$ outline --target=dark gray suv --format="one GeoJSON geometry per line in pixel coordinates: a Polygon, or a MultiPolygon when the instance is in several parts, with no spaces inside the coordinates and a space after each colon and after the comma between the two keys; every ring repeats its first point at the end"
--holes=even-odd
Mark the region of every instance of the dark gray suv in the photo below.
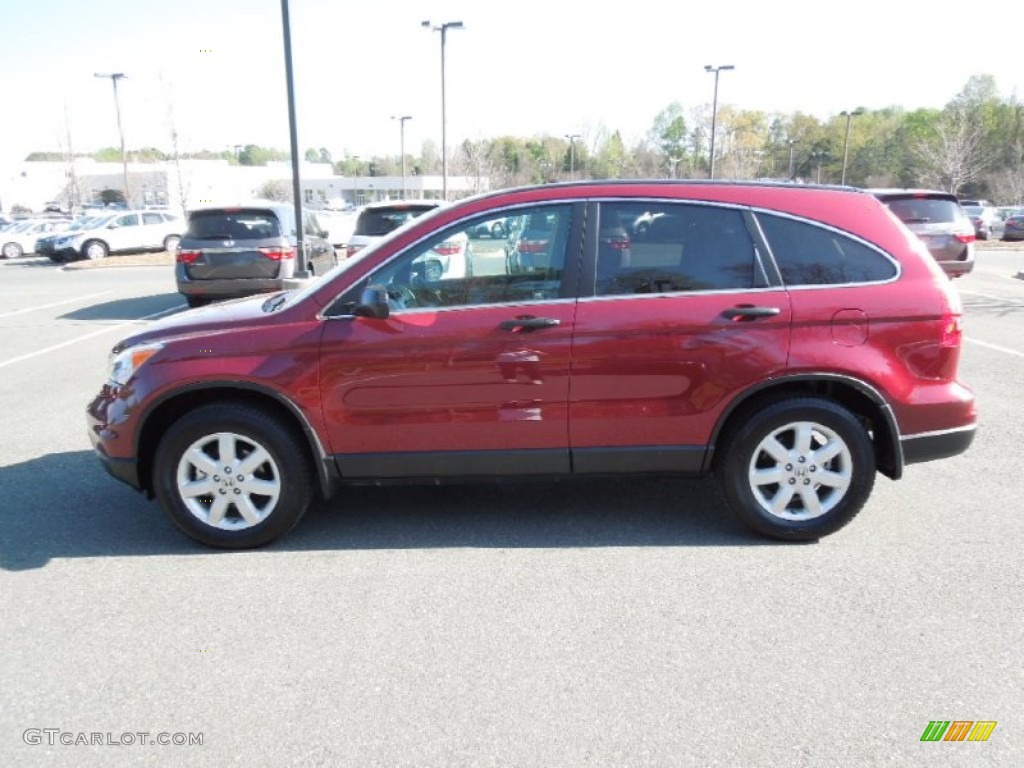
{"type": "MultiPolygon", "coordinates": [[[[176,277],[178,290],[192,307],[201,306],[216,298],[233,298],[284,289],[286,281],[294,277],[298,269],[297,239],[293,206],[289,203],[263,203],[255,202],[236,207],[213,207],[196,210],[189,213],[187,229],[180,242],[176,256],[176,277]]],[[[312,212],[304,212],[303,237],[309,271],[315,275],[324,273],[337,263],[335,251],[326,238],[326,233],[312,212]]]]}

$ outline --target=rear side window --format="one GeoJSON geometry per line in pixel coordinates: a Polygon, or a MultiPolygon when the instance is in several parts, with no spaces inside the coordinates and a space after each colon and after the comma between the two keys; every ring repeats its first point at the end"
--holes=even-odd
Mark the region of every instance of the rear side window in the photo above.
{"type": "Polygon", "coordinates": [[[786,285],[828,285],[885,281],[894,278],[897,273],[896,265],[881,253],[841,233],[801,221],[778,216],[758,214],[758,220],[786,285]]]}
{"type": "Polygon", "coordinates": [[[282,233],[279,220],[272,213],[256,211],[210,211],[193,213],[190,217],[186,237],[195,239],[236,240],[255,240],[280,237],[282,233]]]}
{"type": "Polygon", "coordinates": [[[719,290],[747,290],[755,286],[755,249],[741,213],[737,210],[695,205],[667,203],[641,205],[629,203],[603,203],[600,210],[599,237],[595,284],[596,295],[618,295],[719,290]]]}
{"type": "Polygon", "coordinates": [[[364,209],[358,219],[353,234],[367,236],[383,236],[396,229],[407,221],[433,209],[433,206],[404,205],[392,207],[370,208],[364,209]]]}

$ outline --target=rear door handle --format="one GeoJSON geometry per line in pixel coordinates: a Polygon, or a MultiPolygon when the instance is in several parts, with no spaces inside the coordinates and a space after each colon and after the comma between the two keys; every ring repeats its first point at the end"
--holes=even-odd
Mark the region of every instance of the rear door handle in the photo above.
{"type": "Polygon", "coordinates": [[[779,315],[782,311],[777,307],[768,307],[749,305],[741,305],[724,310],[722,314],[728,319],[736,321],[740,321],[766,317],[771,317],[779,315]]]}
{"type": "Polygon", "coordinates": [[[513,320],[507,320],[499,323],[499,329],[515,332],[531,331],[538,329],[557,326],[560,324],[560,320],[556,318],[538,317],[525,315],[520,316],[513,320]]]}

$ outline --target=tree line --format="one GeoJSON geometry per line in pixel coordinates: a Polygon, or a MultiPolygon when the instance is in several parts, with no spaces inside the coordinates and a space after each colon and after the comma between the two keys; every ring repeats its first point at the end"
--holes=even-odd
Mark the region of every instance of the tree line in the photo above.
{"type": "MultiPolygon", "coordinates": [[[[907,110],[895,106],[874,110],[860,108],[825,119],[798,112],[786,114],[740,109],[728,104],[720,105],[717,114],[715,176],[720,179],[786,179],[799,182],[840,183],[845,173],[846,184],[863,187],[920,187],[946,190],[964,197],[979,197],[1010,205],[1024,204],[1024,109],[1016,96],[1001,98],[992,75],[974,75],[943,108],[907,110]]],[[[627,144],[619,131],[599,127],[582,136],[500,137],[456,144],[449,159],[449,173],[479,178],[492,189],[572,179],[635,178],[707,178],[709,169],[711,106],[704,104],[689,109],[674,101],[656,114],[646,135],[627,144]]],[[[165,154],[155,147],[128,152],[133,163],[186,158],[219,159],[242,166],[289,160],[287,151],[251,145],[237,145],[231,150],[165,154]]],[[[337,161],[326,148],[309,148],[304,155],[306,161],[330,163],[337,174],[351,176],[400,175],[402,163],[397,155],[362,158],[347,152],[337,161]]],[[[436,143],[425,141],[418,156],[408,154],[405,165],[411,174],[440,174],[442,162],[436,143]]],[[[106,147],[93,155],[97,160],[120,161],[119,149],[106,147]]],[[[33,153],[27,160],[67,159],[59,153],[33,153]]]]}

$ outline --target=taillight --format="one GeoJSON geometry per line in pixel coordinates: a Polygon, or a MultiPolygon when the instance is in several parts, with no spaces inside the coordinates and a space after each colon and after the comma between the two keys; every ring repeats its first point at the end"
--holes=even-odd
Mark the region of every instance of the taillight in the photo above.
{"type": "Polygon", "coordinates": [[[974,232],[969,233],[958,232],[954,233],[954,237],[958,242],[966,244],[967,243],[973,242],[976,240],[976,236],[974,232]]]}
{"type": "Polygon", "coordinates": [[[202,252],[198,250],[178,250],[176,256],[176,260],[178,263],[189,264],[194,262],[202,256],[202,252]]]}
{"type": "Polygon", "coordinates": [[[630,248],[631,244],[630,240],[627,238],[605,238],[602,243],[612,250],[626,250],[630,248]]]}
{"type": "Polygon", "coordinates": [[[295,258],[295,248],[266,247],[262,247],[258,249],[263,256],[271,260],[278,261],[295,258]]]}
{"type": "Polygon", "coordinates": [[[550,241],[546,240],[520,240],[517,246],[518,253],[541,253],[545,251],[550,241]]]}
{"type": "Polygon", "coordinates": [[[942,318],[942,325],[940,333],[940,347],[953,348],[960,347],[962,339],[963,319],[962,315],[946,312],[942,318]]]}
{"type": "Polygon", "coordinates": [[[345,258],[349,258],[355,255],[362,247],[358,245],[348,245],[344,247],[345,254],[345,258]]]}
{"type": "Polygon", "coordinates": [[[456,242],[442,242],[433,248],[434,251],[440,255],[450,256],[459,253],[461,249],[460,245],[456,242]]]}

